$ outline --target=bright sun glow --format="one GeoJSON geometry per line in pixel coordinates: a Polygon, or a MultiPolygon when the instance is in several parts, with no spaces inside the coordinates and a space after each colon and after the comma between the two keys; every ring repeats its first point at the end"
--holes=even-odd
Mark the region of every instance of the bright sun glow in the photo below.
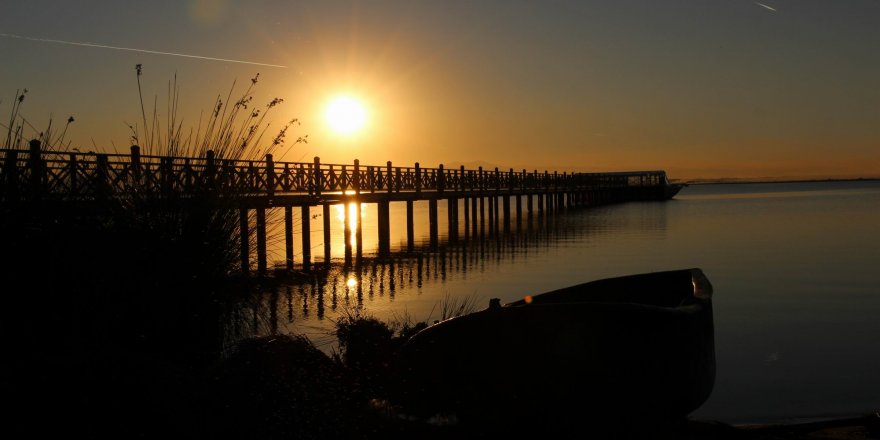
{"type": "MultiPolygon", "coordinates": [[[[352,202],[347,204],[336,204],[337,218],[340,223],[343,230],[345,229],[345,212],[347,208],[349,211],[349,223],[348,227],[350,231],[357,231],[358,221],[356,214],[358,208],[357,204],[352,202]]],[[[360,207],[360,216],[362,220],[366,215],[367,204],[361,202],[360,207]]],[[[350,241],[352,247],[357,246],[356,240],[357,238],[353,232],[350,241]]]]}
{"type": "Polygon", "coordinates": [[[364,125],[366,121],[366,112],[362,103],[356,99],[349,96],[338,96],[330,101],[327,106],[325,112],[325,117],[329,126],[334,131],[341,134],[351,134],[360,130],[364,125]]]}

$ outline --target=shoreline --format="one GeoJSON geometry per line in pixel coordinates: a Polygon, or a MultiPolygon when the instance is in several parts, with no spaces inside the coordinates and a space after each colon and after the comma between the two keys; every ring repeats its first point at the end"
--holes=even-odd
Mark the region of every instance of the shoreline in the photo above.
{"type": "Polygon", "coordinates": [[[851,440],[880,438],[880,412],[874,412],[859,416],[822,418],[818,420],[814,418],[793,422],[758,424],[734,424],[730,425],[736,432],[744,434],[746,438],[759,440],[782,439],[815,439],[842,440],[846,439],[851,440]]]}
{"type": "Polygon", "coordinates": [[[844,182],[873,182],[880,181],[880,177],[861,177],[859,178],[839,178],[817,179],[782,179],[778,180],[764,179],[732,178],[710,179],[677,180],[671,182],[688,185],[729,184],[760,184],[783,183],[821,183],[844,182]]]}

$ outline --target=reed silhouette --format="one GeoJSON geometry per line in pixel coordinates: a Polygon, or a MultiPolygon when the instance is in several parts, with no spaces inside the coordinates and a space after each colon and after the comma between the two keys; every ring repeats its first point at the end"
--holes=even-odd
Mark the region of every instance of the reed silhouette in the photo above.
{"type": "MultiPolygon", "coordinates": [[[[229,347],[238,320],[245,319],[237,306],[257,281],[240,278],[238,234],[239,220],[237,195],[206,190],[196,198],[148,192],[133,176],[124,177],[124,196],[62,205],[37,198],[16,198],[5,184],[0,199],[0,229],[6,232],[0,264],[0,280],[6,301],[0,320],[0,342],[7,350],[9,362],[1,363],[3,393],[18,404],[3,417],[9,419],[2,429],[17,435],[35,436],[44,431],[82,432],[92,437],[153,437],[172,431],[199,432],[197,402],[205,396],[201,384],[207,368],[216,363],[229,347]],[[39,423],[48,416],[59,423],[39,423]]],[[[254,108],[252,92],[259,79],[256,75],[242,94],[236,94],[235,82],[224,99],[218,98],[205,122],[186,134],[177,116],[179,90],[175,80],[169,81],[168,118],[160,118],[156,106],[148,120],[141,97],[142,128],[132,124],[132,140],[148,154],[178,155],[203,155],[210,149],[218,159],[246,159],[261,156],[284,145],[290,122],[268,140],[266,114],[283,101],[277,97],[261,108],[254,108]]],[[[5,147],[19,148],[29,125],[19,112],[26,94],[19,92],[10,112],[5,147]]],[[[57,135],[50,127],[32,139],[41,140],[42,148],[65,149],[66,129],[57,135]]],[[[139,92],[142,65],[136,67],[139,92]]],[[[293,143],[307,142],[304,135],[293,143]]]]}

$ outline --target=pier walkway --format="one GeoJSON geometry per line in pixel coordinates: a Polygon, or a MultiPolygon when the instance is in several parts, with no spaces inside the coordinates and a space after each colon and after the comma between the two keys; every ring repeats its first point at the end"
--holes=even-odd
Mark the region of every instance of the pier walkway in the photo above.
{"type": "MultiPolygon", "coordinates": [[[[456,168],[411,166],[375,165],[322,163],[317,156],[312,162],[276,162],[270,153],[260,160],[217,159],[211,150],[202,157],[178,157],[142,155],[138,146],[132,146],[129,154],[84,153],[76,151],[44,151],[38,141],[31,141],[29,150],[0,150],[0,205],[36,201],[59,204],[58,210],[70,205],[99,203],[103,200],[131,197],[136,194],[157,199],[196,200],[209,194],[229,197],[240,212],[241,263],[244,273],[252,270],[250,259],[249,227],[256,227],[257,272],[266,274],[266,209],[284,208],[286,264],[289,270],[294,266],[292,229],[294,208],[299,208],[303,230],[309,230],[309,207],[323,207],[325,261],[330,261],[330,205],[346,203],[345,215],[359,215],[359,203],[377,204],[378,219],[379,255],[390,251],[389,202],[406,202],[408,247],[413,247],[413,201],[428,201],[431,244],[436,244],[438,233],[438,201],[446,200],[450,240],[457,240],[462,220],[466,231],[488,221],[491,230],[501,222],[505,230],[511,223],[511,203],[515,204],[515,222],[520,223],[526,205],[525,215],[552,213],[566,208],[638,200],[662,200],[668,182],[664,171],[577,173],[542,171],[456,168]],[[253,226],[248,219],[252,209],[257,215],[253,226]]],[[[309,234],[302,234],[302,267],[307,270],[311,262],[309,234]]],[[[351,260],[351,232],[346,220],[346,262],[351,260]]],[[[356,243],[360,242],[360,227],[358,222],[356,243]]]]}

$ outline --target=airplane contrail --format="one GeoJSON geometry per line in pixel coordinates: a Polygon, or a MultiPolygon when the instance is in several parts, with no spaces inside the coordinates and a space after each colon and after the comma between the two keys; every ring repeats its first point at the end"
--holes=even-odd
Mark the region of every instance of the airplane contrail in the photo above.
{"type": "Polygon", "coordinates": [[[765,4],[758,2],[754,2],[755,4],[767,9],[774,12],[777,12],[777,9],[774,8],[765,4]]]}
{"type": "Polygon", "coordinates": [[[110,49],[154,54],[175,56],[214,61],[227,62],[254,65],[281,68],[287,68],[287,66],[249,61],[195,55],[134,48],[120,47],[93,43],[69,41],[25,36],[5,33],[0,33],[0,37],[61,44],[88,47],[110,49]]]}

